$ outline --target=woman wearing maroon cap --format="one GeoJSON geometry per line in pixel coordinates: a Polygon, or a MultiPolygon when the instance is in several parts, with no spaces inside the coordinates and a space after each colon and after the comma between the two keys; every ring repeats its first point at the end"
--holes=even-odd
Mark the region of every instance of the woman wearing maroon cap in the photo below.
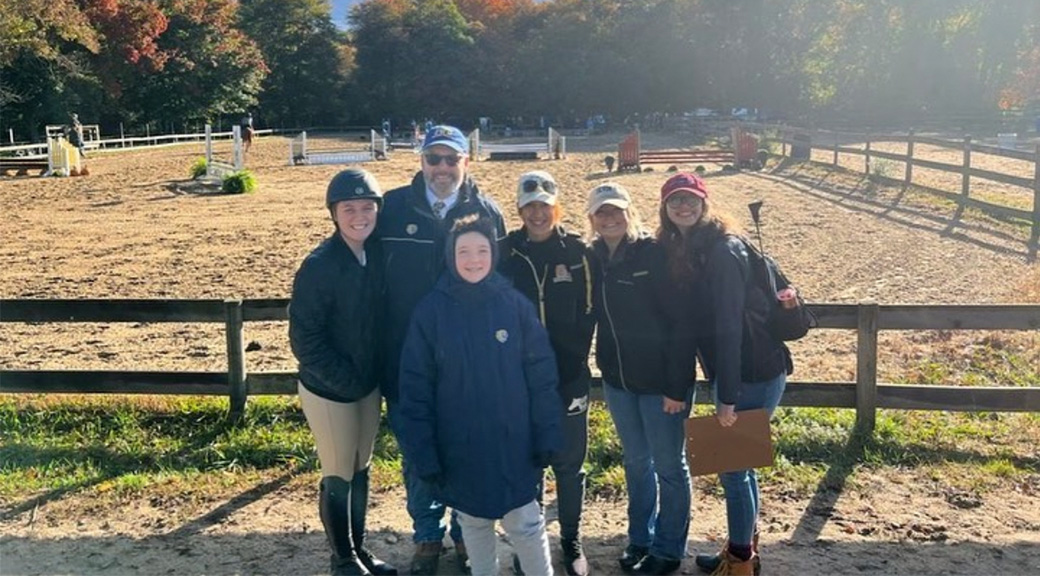
{"type": "MultiPolygon", "coordinates": [[[[767,303],[757,290],[749,291],[746,281],[750,274],[746,245],[733,218],[713,210],[705,182],[696,174],[680,173],[666,181],[661,190],[659,241],[667,255],[668,273],[678,294],[672,300],[677,327],[669,334],[668,377],[671,382],[687,382],[694,379],[698,356],[714,391],[716,416],[722,426],[732,426],[741,411],[761,408],[772,414],[784,390],[789,364],[789,355],[784,345],[745,326],[745,311],[764,309],[767,303]]],[[[719,474],[725,493],[729,541],[719,554],[697,556],[696,563],[702,570],[715,574],[751,575],[758,572],[759,562],[756,545],[759,496],[756,472],[751,469],[719,474]]]]}

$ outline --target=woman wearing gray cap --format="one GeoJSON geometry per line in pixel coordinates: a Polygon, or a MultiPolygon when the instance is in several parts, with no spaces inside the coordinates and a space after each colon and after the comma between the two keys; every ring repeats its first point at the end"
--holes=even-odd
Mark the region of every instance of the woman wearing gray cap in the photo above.
{"type": "Polygon", "coordinates": [[[690,504],[690,476],[684,453],[684,422],[691,410],[693,388],[686,385],[671,386],[665,371],[670,312],[664,252],[654,239],[641,230],[639,217],[628,191],[618,183],[604,183],[589,192],[587,212],[595,237],[592,247],[598,264],[594,290],[595,311],[598,322],[596,360],[602,374],[604,396],[623,448],[623,459],[628,497],[629,543],[619,559],[622,570],[643,574],[670,574],[678,570],[686,553],[690,504]]]}
{"type": "Polygon", "coordinates": [[[305,417],[314,436],[321,469],[319,512],[332,552],[330,563],[332,575],[370,574],[383,575],[398,574],[396,569],[373,556],[364,546],[369,487],[368,470],[380,421],[380,354],[376,334],[380,324],[376,315],[383,286],[382,273],[377,254],[378,244],[367,240],[373,231],[382,202],[381,189],[373,176],[363,170],[351,169],[338,173],[328,184],[325,203],[336,230],[306,257],[295,277],[289,308],[289,335],[292,350],[299,362],[299,395],[305,417]]]}

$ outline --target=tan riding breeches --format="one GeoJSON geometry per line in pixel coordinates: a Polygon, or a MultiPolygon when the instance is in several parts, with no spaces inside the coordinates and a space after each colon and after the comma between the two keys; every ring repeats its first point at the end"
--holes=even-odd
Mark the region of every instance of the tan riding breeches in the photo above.
{"type": "Polygon", "coordinates": [[[297,387],[304,414],[314,437],[323,476],[338,476],[348,481],[352,480],[354,473],[369,467],[379,425],[381,396],[378,388],[360,401],[349,403],[341,403],[328,400],[309,392],[302,384],[297,387]]]}

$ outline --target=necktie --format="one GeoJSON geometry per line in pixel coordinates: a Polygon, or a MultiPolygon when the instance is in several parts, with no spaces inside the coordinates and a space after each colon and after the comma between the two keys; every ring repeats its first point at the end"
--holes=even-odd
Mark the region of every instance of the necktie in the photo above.
{"type": "Polygon", "coordinates": [[[438,219],[443,218],[443,214],[442,213],[446,206],[444,201],[439,199],[434,202],[432,206],[432,210],[438,219]]]}

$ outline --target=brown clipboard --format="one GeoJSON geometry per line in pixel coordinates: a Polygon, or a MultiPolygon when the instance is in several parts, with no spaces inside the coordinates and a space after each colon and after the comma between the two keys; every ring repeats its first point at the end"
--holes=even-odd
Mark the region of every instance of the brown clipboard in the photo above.
{"type": "Polygon", "coordinates": [[[773,449],[768,412],[762,409],[737,412],[738,419],[731,427],[723,427],[714,415],[687,419],[685,423],[686,441],[686,455],[691,475],[696,476],[769,466],[773,464],[773,449]]]}

